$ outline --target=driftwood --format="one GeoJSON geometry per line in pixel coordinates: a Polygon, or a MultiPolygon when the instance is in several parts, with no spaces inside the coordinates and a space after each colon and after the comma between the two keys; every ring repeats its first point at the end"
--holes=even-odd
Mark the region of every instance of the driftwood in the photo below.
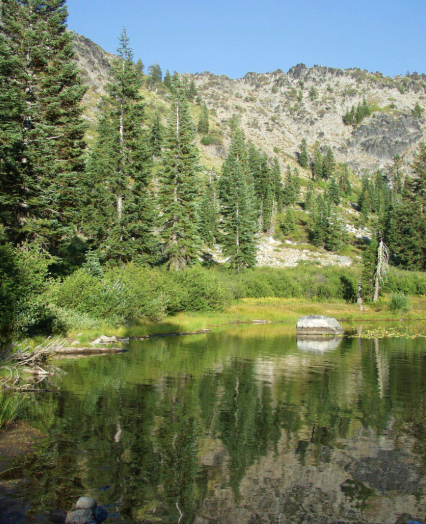
{"type": "Polygon", "coordinates": [[[41,389],[36,386],[42,382],[48,377],[62,371],[50,365],[48,371],[40,365],[45,363],[49,357],[53,356],[58,349],[64,346],[64,341],[48,338],[45,342],[33,348],[26,342],[19,344],[12,344],[7,347],[0,360],[0,369],[6,370],[9,374],[2,380],[0,380],[0,388],[11,389],[17,391],[52,391],[49,389],[41,389]],[[30,383],[24,383],[21,385],[22,378],[21,373],[31,374],[38,379],[30,383]]]}

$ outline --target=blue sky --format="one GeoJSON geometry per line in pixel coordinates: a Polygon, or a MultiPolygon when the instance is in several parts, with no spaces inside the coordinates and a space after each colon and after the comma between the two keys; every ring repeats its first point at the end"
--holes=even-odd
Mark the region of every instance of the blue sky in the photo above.
{"type": "Polygon", "coordinates": [[[157,61],[163,70],[193,73],[205,71],[237,78],[250,71],[265,72],[281,68],[284,72],[300,62],[310,67],[316,64],[342,68],[358,67],[391,76],[411,72],[426,73],[426,0],[266,0],[262,2],[250,0],[218,0],[214,1],[190,0],[153,0],[149,2],[137,0],[99,1],[68,0],[69,17],[68,27],[94,41],[109,52],[115,52],[122,27],[126,27],[135,58],[141,58],[147,67],[157,61]]]}

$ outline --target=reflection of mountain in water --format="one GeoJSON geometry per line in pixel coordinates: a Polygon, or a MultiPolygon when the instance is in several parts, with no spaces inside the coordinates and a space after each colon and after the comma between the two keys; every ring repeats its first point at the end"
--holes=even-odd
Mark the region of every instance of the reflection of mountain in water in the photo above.
{"type": "Polygon", "coordinates": [[[339,348],[324,355],[298,349],[295,338],[274,336],[263,337],[251,338],[213,334],[203,339],[164,339],[151,341],[124,355],[74,362],[68,368],[59,396],[46,397],[42,419],[50,438],[36,459],[23,466],[20,474],[34,490],[31,502],[34,511],[70,507],[78,495],[94,494],[100,503],[117,505],[121,517],[110,522],[229,524],[281,523],[344,524],[395,524],[403,512],[421,521],[426,513],[424,472],[426,468],[425,384],[426,366],[421,341],[362,341],[338,338],[339,348]],[[51,488],[53,475],[56,489],[51,488]]]}
{"type": "Polygon", "coordinates": [[[342,337],[297,337],[297,348],[302,351],[323,352],[333,350],[338,348],[342,340],[342,337]]]}
{"type": "Polygon", "coordinates": [[[222,488],[228,473],[227,462],[223,461],[219,477],[206,498],[195,520],[197,524],[267,523],[272,522],[289,523],[369,523],[394,524],[402,512],[414,515],[425,515],[426,505],[424,498],[419,501],[424,490],[424,482],[415,455],[394,449],[382,449],[395,446],[391,440],[378,438],[361,431],[360,437],[339,443],[347,449],[334,449],[324,446],[317,460],[313,455],[313,445],[309,443],[303,464],[298,454],[296,442],[283,435],[276,452],[271,452],[248,470],[240,486],[240,498],[237,505],[228,490],[222,488]]]}

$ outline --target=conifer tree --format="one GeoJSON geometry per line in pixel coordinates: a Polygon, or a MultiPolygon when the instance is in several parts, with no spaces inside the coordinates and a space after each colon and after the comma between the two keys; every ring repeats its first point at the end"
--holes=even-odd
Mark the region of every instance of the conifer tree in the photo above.
{"type": "Polygon", "coordinates": [[[391,260],[407,269],[426,270],[426,148],[425,143],[421,143],[419,147],[412,166],[413,177],[405,180],[401,195],[396,195],[388,208],[385,221],[384,236],[390,252],[391,260]]]}
{"type": "Polygon", "coordinates": [[[336,165],[334,155],[332,149],[329,147],[325,156],[323,160],[322,169],[322,177],[327,180],[332,177],[333,177],[336,165]]]}
{"type": "Polygon", "coordinates": [[[283,207],[283,186],[281,178],[281,172],[278,159],[277,157],[274,157],[272,168],[272,175],[274,186],[274,204],[276,213],[281,212],[283,207]]]}
{"type": "Polygon", "coordinates": [[[304,209],[306,211],[307,211],[311,212],[313,209],[315,204],[314,189],[313,183],[311,179],[308,183],[307,190],[305,194],[304,209]]]}
{"type": "Polygon", "coordinates": [[[333,177],[330,182],[328,189],[328,197],[333,204],[338,205],[340,202],[341,197],[339,188],[334,177],[333,177]]]}
{"type": "Polygon", "coordinates": [[[198,93],[196,88],[194,79],[192,78],[187,89],[187,93],[186,94],[187,98],[189,101],[193,101],[195,97],[196,97],[198,93]]]}
{"type": "Polygon", "coordinates": [[[47,0],[42,3],[35,0],[20,2],[10,0],[1,3],[0,66],[1,71],[0,92],[2,118],[6,119],[5,126],[1,125],[0,195],[2,211],[10,239],[16,242],[26,239],[42,239],[43,243],[55,252],[75,234],[74,224],[78,222],[78,215],[81,203],[80,190],[84,177],[84,134],[87,127],[82,118],[82,108],[80,104],[86,90],[80,83],[80,76],[74,59],[72,34],[66,31],[67,11],[64,0],[47,0]]]}
{"type": "Polygon", "coordinates": [[[208,247],[212,247],[219,242],[220,235],[219,228],[219,205],[217,181],[216,176],[210,176],[209,180],[202,194],[200,201],[200,207],[199,211],[200,221],[200,231],[202,239],[208,247]]]}
{"type": "Polygon", "coordinates": [[[255,197],[253,180],[248,165],[247,152],[243,132],[237,128],[234,132],[228,156],[224,164],[220,185],[221,210],[222,214],[223,247],[225,255],[230,257],[230,265],[238,271],[245,268],[253,266],[256,262],[256,242],[255,235],[257,231],[255,197]]]}
{"type": "Polygon", "coordinates": [[[337,251],[348,243],[348,235],[344,223],[339,214],[336,208],[330,210],[330,212],[327,217],[326,232],[324,247],[329,251],[337,251]]]}
{"type": "Polygon", "coordinates": [[[167,68],[166,73],[163,82],[165,86],[169,89],[171,88],[172,84],[172,77],[168,69],[167,68]]]}
{"type": "Polygon", "coordinates": [[[150,143],[153,157],[159,157],[161,153],[164,130],[159,112],[156,110],[152,124],[150,134],[150,143]]]}
{"type": "Polygon", "coordinates": [[[374,235],[370,243],[363,253],[362,288],[363,298],[368,301],[372,301],[374,292],[374,277],[377,264],[377,256],[378,244],[374,235]]]}
{"type": "Polygon", "coordinates": [[[307,147],[307,143],[305,138],[304,137],[300,145],[300,151],[298,156],[298,160],[301,167],[307,169],[309,165],[309,161],[307,147]]]}
{"type": "Polygon", "coordinates": [[[142,98],[138,92],[141,85],[141,79],[133,63],[133,54],[124,28],[119,38],[118,57],[113,63],[111,69],[111,81],[106,87],[107,95],[103,101],[102,112],[98,130],[98,137],[88,164],[87,170],[90,176],[90,197],[86,211],[91,216],[86,219],[91,226],[89,230],[104,259],[127,261],[138,255],[150,260],[154,247],[154,239],[152,231],[154,226],[154,204],[150,190],[152,157],[148,132],[143,126],[146,120],[142,98]]]}
{"type": "Polygon", "coordinates": [[[164,252],[170,270],[180,270],[195,262],[200,252],[201,242],[198,231],[199,222],[197,201],[199,189],[198,172],[198,151],[194,142],[194,129],[181,79],[175,74],[172,87],[173,95],[169,120],[164,139],[159,195],[159,201],[163,214],[161,218],[161,238],[163,242],[164,252]]]}
{"type": "Polygon", "coordinates": [[[349,197],[352,193],[352,189],[349,178],[349,172],[347,164],[344,164],[343,170],[339,178],[339,188],[341,193],[349,197]]]}
{"type": "Polygon", "coordinates": [[[316,142],[314,146],[313,162],[312,167],[312,174],[313,180],[319,181],[322,177],[323,173],[323,156],[321,152],[320,146],[318,142],[316,142]]]}
{"type": "Polygon", "coordinates": [[[402,159],[399,154],[394,156],[392,167],[391,165],[390,172],[393,190],[398,194],[400,194],[402,190],[403,182],[403,163],[402,159]]]}
{"type": "Polygon", "coordinates": [[[328,212],[326,204],[322,195],[318,194],[315,200],[315,204],[312,213],[310,223],[310,235],[312,244],[316,246],[323,246],[325,242],[327,233],[328,212]]]}
{"type": "Polygon", "coordinates": [[[280,227],[284,235],[291,235],[295,233],[296,229],[296,227],[293,213],[291,208],[287,208],[287,209],[284,215],[283,221],[280,225],[280,227]]]}
{"type": "Polygon", "coordinates": [[[201,134],[208,134],[209,130],[209,116],[208,109],[206,103],[204,103],[198,124],[198,132],[201,134]]]}
{"type": "Polygon", "coordinates": [[[264,232],[270,232],[272,224],[272,218],[274,206],[274,180],[272,171],[269,166],[269,161],[265,153],[262,157],[260,178],[261,180],[261,194],[258,196],[261,203],[261,227],[264,232]]]}

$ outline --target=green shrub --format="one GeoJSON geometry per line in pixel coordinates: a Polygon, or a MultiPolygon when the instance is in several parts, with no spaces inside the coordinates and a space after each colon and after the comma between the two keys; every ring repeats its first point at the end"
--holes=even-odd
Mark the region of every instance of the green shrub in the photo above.
{"type": "Polygon", "coordinates": [[[392,294],[390,300],[389,309],[394,312],[401,311],[402,313],[406,313],[407,312],[411,309],[411,305],[409,297],[402,293],[395,293],[397,294],[392,294]]]}
{"type": "Polygon", "coordinates": [[[48,325],[51,320],[42,295],[48,284],[48,267],[52,261],[45,251],[35,244],[25,244],[19,247],[14,247],[9,244],[0,245],[0,340],[13,336],[21,336],[25,334],[33,334],[38,329],[48,329],[48,325]]]}
{"type": "Polygon", "coordinates": [[[202,144],[206,146],[215,145],[220,146],[218,145],[223,145],[223,141],[220,137],[209,134],[203,136],[200,141],[201,143],[202,144]]]}

